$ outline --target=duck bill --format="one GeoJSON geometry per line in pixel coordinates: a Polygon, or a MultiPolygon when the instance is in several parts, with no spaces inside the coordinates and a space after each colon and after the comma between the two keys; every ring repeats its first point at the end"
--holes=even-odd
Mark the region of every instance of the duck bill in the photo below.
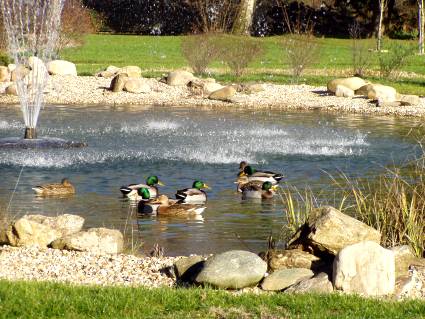
{"type": "Polygon", "coordinates": [[[206,189],[211,189],[210,186],[204,183],[203,187],[206,189]]]}
{"type": "Polygon", "coordinates": [[[274,185],[270,188],[274,191],[276,191],[280,188],[279,187],[278,185],[274,185]]]}
{"type": "Polygon", "coordinates": [[[158,180],[157,185],[161,186],[165,186],[165,184],[163,182],[159,181],[158,180]]]}

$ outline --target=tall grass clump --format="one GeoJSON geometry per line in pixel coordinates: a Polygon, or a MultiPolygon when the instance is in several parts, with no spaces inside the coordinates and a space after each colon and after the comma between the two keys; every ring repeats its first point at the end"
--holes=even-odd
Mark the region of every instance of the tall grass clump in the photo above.
{"type": "Polygon", "coordinates": [[[309,34],[294,34],[285,37],[282,42],[284,56],[291,70],[292,74],[293,82],[298,83],[300,77],[304,70],[312,65],[319,60],[320,56],[320,47],[313,35],[309,34]]]}
{"type": "Polygon", "coordinates": [[[401,70],[409,63],[409,59],[413,56],[416,49],[416,47],[410,43],[391,42],[386,48],[387,49],[377,53],[380,55],[378,57],[380,74],[381,78],[390,78],[395,80],[399,78],[401,74],[401,70]]]}

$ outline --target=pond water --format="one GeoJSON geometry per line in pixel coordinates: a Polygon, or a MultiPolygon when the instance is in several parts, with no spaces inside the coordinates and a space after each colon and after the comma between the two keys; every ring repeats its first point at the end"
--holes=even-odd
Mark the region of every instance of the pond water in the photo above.
{"type": "MultiPolygon", "coordinates": [[[[244,202],[236,192],[234,183],[240,160],[246,160],[254,166],[284,173],[286,183],[300,188],[309,187],[316,191],[330,189],[328,174],[335,175],[340,171],[353,176],[372,175],[382,171],[385,165],[405,161],[415,150],[415,141],[406,136],[410,128],[418,124],[420,120],[356,115],[337,115],[314,112],[242,111],[163,107],[139,108],[70,107],[48,106],[41,112],[38,135],[72,139],[88,143],[88,148],[63,150],[0,150],[0,207],[8,207],[14,216],[39,213],[52,216],[65,213],[77,214],[86,218],[86,227],[110,227],[120,229],[135,242],[143,242],[142,251],[147,253],[156,242],[163,247],[166,255],[221,252],[230,249],[246,249],[257,252],[265,248],[267,237],[271,234],[278,238],[284,223],[282,201],[279,197],[268,203],[244,202]],[[166,185],[161,191],[172,196],[176,189],[189,187],[196,178],[211,185],[207,207],[202,218],[192,219],[161,218],[154,216],[138,216],[136,209],[120,196],[119,186],[143,181],[150,175],[158,175],[166,185]],[[77,194],[69,198],[36,198],[30,188],[36,185],[59,181],[66,176],[76,185],[77,194]]],[[[0,137],[21,136],[23,128],[19,107],[3,107],[0,116],[0,137]]]]}

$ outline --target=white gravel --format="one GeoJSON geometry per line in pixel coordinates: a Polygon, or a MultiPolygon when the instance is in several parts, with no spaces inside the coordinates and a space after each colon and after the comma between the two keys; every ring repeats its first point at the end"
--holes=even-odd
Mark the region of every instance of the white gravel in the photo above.
{"type": "MultiPolygon", "coordinates": [[[[412,116],[425,116],[425,99],[421,97],[419,106],[387,107],[377,107],[366,99],[361,97],[349,98],[338,97],[326,94],[326,87],[316,87],[305,85],[285,85],[265,84],[266,91],[249,95],[238,92],[232,103],[228,102],[214,101],[195,94],[185,87],[172,87],[153,79],[146,79],[153,90],[149,94],[137,94],[125,92],[113,93],[107,89],[110,85],[111,79],[95,77],[51,76],[45,97],[46,103],[68,105],[111,105],[120,106],[131,105],[135,107],[163,105],[168,106],[196,106],[238,108],[255,108],[313,110],[320,110],[330,112],[359,113],[365,113],[387,115],[412,116]]],[[[0,83],[0,104],[18,104],[18,97],[2,94],[9,83],[0,83]]]]}
{"type": "Polygon", "coordinates": [[[124,254],[114,255],[98,255],[81,252],[52,249],[48,248],[44,249],[33,247],[21,247],[1,246],[0,251],[0,279],[15,280],[48,281],[63,282],[86,285],[116,285],[156,287],[165,286],[170,287],[175,284],[175,279],[171,278],[162,270],[173,265],[179,257],[139,257],[124,254]]]}

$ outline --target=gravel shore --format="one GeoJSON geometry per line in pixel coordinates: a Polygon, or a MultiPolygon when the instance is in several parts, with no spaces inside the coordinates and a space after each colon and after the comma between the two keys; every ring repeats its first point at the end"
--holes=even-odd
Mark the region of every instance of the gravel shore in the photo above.
{"type": "Polygon", "coordinates": [[[84,285],[116,285],[135,286],[158,287],[163,286],[172,287],[176,280],[168,276],[164,270],[173,265],[180,257],[164,257],[160,258],[150,257],[139,257],[124,254],[114,255],[98,255],[81,252],[52,249],[41,249],[34,247],[21,247],[1,246],[0,251],[0,279],[15,280],[48,281],[63,282],[84,285]]]}
{"type": "MultiPolygon", "coordinates": [[[[319,110],[328,112],[351,113],[361,113],[387,115],[410,116],[420,117],[425,116],[425,99],[421,97],[419,106],[387,107],[379,107],[362,97],[349,98],[337,97],[326,92],[326,87],[316,87],[305,85],[285,85],[265,84],[265,91],[253,94],[237,93],[232,102],[213,101],[195,94],[185,87],[172,87],[153,79],[146,79],[153,91],[146,94],[137,94],[125,92],[115,93],[108,90],[111,79],[96,77],[51,76],[46,92],[45,99],[47,104],[78,105],[85,106],[89,105],[122,106],[131,105],[135,107],[140,106],[154,106],[158,105],[169,106],[194,106],[236,108],[307,110],[319,110]]],[[[10,83],[0,83],[0,104],[18,104],[18,97],[3,94],[5,89],[10,83]]]]}

